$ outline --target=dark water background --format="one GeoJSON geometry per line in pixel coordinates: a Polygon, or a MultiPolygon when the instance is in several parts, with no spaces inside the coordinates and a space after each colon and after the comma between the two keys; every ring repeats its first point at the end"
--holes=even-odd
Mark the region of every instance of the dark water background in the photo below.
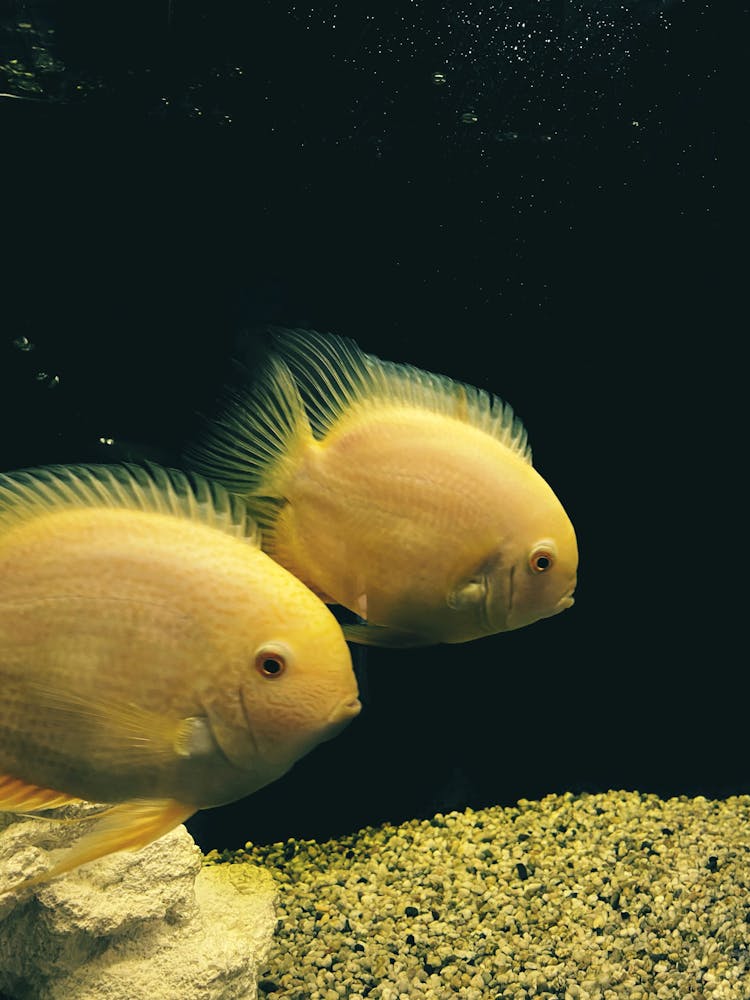
{"type": "Polygon", "coordinates": [[[344,734],[299,763],[286,778],[244,802],[197,816],[189,825],[205,849],[287,837],[326,836],[381,822],[559,792],[627,787],[662,795],[750,792],[747,737],[747,653],[731,633],[731,569],[744,561],[744,539],[723,501],[732,488],[714,450],[722,431],[715,418],[718,278],[726,252],[717,219],[718,5],[686,2],[284,3],[283,2],[0,3],[0,304],[0,469],[50,462],[174,456],[218,391],[230,362],[266,323],[301,324],[354,337],[365,349],[487,387],[510,401],[528,428],[537,467],[562,499],[577,528],[582,560],[574,609],[522,631],[459,646],[412,651],[367,651],[366,710],[344,734]]]}

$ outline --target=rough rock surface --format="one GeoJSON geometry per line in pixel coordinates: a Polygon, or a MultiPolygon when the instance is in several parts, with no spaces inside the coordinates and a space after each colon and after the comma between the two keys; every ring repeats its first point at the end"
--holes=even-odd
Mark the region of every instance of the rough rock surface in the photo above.
{"type": "MultiPolygon", "coordinates": [[[[257,966],[264,961],[275,927],[276,886],[271,873],[256,867],[202,868],[202,855],[183,826],[139,852],[120,852],[85,866],[33,890],[0,896],[0,998],[23,1000],[151,1000],[164,997],[197,1000],[253,1000],[256,996],[257,966]]],[[[48,852],[57,850],[81,832],[80,822],[18,819],[0,813],[0,887],[49,867],[48,852]]]]}

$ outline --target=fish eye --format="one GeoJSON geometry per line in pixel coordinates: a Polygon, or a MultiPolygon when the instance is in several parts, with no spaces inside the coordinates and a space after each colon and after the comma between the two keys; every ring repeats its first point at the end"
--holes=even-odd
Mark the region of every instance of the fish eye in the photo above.
{"type": "Polygon", "coordinates": [[[270,643],[259,648],[255,655],[255,665],[258,672],[264,677],[271,679],[276,679],[284,673],[287,667],[290,657],[289,651],[280,644],[270,643]]]}
{"type": "Polygon", "coordinates": [[[544,545],[539,545],[533,549],[529,557],[529,563],[530,567],[535,573],[540,574],[549,571],[553,566],[555,562],[555,556],[551,545],[546,544],[544,545]]]}

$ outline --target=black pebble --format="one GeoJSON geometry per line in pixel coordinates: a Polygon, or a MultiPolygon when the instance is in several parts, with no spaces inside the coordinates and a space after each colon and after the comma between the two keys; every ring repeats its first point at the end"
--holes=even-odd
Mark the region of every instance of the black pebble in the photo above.
{"type": "Polygon", "coordinates": [[[715,872],[718,870],[718,856],[710,856],[706,866],[710,872],[715,872]]]}
{"type": "Polygon", "coordinates": [[[419,910],[413,906],[407,906],[405,909],[405,914],[409,917],[415,917],[419,914],[419,910]]]}
{"type": "Polygon", "coordinates": [[[415,938],[413,934],[408,934],[404,942],[408,945],[414,945],[415,943],[415,938]]]}
{"type": "Polygon", "coordinates": [[[520,879],[525,881],[528,877],[528,872],[526,866],[522,863],[517,863],[516,867],[520,879]]]}
{"type": "Polygon", "coordinates": [[[353,950],[358,952],[362,952],[366,949],[363,947],[365,946],[360,943],[355,943],[353,946],[353,950]]]}
{"type": "Polygon", "coordinates": [[[272,980],[268,979],[263,979],[258,982],[258,990],[266,994],[279,991],[282,988],[272,980]]]}

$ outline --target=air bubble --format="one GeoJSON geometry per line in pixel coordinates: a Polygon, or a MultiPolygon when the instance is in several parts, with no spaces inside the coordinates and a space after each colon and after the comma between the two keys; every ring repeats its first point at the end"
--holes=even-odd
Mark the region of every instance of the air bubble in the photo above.
{"type": "Polygon", "coordinates": [[[445,74],[441,72],[434,72],[432,75],[432,80],[433,84],[438,85],[443,85],[447,82],[445,74]]]}
{"type": "Polygon", "coordinates": [[[477,124],[479,119],[475,112],[470,110],[462,113],[460,117],[460,121],[464,124],[473,125],[477,124]]]}
{"type": "Polygon", "coordinates": [[[19,350],[26,352],[34,350],[35,345],[25,336],[21,335],[12,341],[13,345],[19,350]]]}

